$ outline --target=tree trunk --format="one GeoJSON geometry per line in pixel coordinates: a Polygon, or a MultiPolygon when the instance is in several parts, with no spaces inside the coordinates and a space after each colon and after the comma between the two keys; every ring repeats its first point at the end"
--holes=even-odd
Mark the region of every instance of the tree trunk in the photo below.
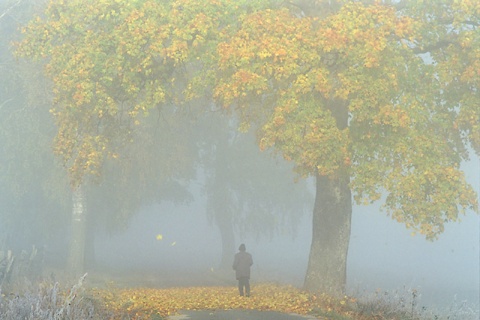
{"type": "Polygon", "coordinates": [[[85,246],[85,258],[84,256],[85,266],[86,270],[90,270],[95,269],[96,263],[95,241],[96,235],[95,221],[92,219],[92,215],[86,215],[86,230],[85,235],[86,233],[85,246]]]}
{"type": "Polygon", "coordinates": [[[233,218],[231,214],[227,208],[227,212],[216,212],[215,220],[220,232],[222,244],[222,253],[221,260],[219,268],[223,270],[230,270],[232,266],[233,258],[235,251],[235,240],[233,226],[233,218]]]}
{"type": "Polygon", "coordinates": [[[68,271],[72,276],[77,277],[83,275],[84,270],[85,258],[86,223],[85,200],[84,188],[80,185],[73,191],[72,200],[73,207],[72,212],[71,239],[68,266],[68,271]]]}
{"type": "Polygon", "coordinates": [[[325,293],[335,297],[339,297],[345,295],[346,277],[346,266],[348,249],[350,236],[352,205],[351,196],[351,192],[348,185],[349,181],[348,176],[341,176],[333,177],[321,176],[317,174],[316,181],[316,196],[313,215],[313,220],[312,241],[307,271],[304,286],[306,290],[314,292],[325,293]]]}

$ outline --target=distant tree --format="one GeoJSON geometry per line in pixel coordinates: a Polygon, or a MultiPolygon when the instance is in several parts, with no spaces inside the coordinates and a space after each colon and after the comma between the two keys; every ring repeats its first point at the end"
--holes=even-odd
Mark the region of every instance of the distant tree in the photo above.
{"type": "Polygon", "coordinates": [[[18,26],[24,21],[28,21],[36,9],[30,1],[4,1],[0,6],[0,36],[3,40],[0,44],[0,106],[0,215],[2,232],[0,241],[7,247],[1,249],[12,249],[17,255],[23,250],[30,250],[32,246],[41,247],[54,243],[54,236],[62,233],[61,226],[65,219],[64,210],[69,204],[68,193],[64,192],[69,180],[51,153],[51,141],[55,133],[54,124],[48,112],[49,96],[46,92],[48,87],[40,65],[30,64],[18,64],[11,51],[11,42],[19,37],[18,26]]]}
{"type": "Polygon", "coordinates": [[[95,252],[93,250],[93,243],[96,232],[118,233],[125,230],[132,216],[142,207],[168,200],[175,204],[187,203],[194,200],[188,189],[188,182],[196,178],[196,168],[198,160],[198,148],[195,144],[197,139],[195,120],[187,120],[193,116],[172,106],[166,106],[158,110],[151,110],[151,117],[145,118],[132,136],[132,141],[125,145],[121,154],[115,155],[116,159],[106,160],[102,170],[102,176],[98,179],[98,183],[89,185],[87,196],[88,209],[91,213],[87,217],[88,233],[86,253],[87,265],[94,267],[95,252]]]}
{"type": "Polygon", "coordinates": [[[271,237],[277,233],[295,235],[296,227],[306,211],[313,205],[313,198],[304,179],[295,183],[291,165],[283,159],[265,153],[261,153],[252,134],[239,133],[232,118],[228,117],[219,110],[211,111],[202,118],[198,130],[200,139],[201,171],[205,181],[204,190],[204,196],[206,200],[207,215],[219,229],[222,243],[222,252],[220,267],[224,269],[231,269],[232,257],[236,250],[235,239],[237,234],[242,238],[252,238],[271,237]]]}

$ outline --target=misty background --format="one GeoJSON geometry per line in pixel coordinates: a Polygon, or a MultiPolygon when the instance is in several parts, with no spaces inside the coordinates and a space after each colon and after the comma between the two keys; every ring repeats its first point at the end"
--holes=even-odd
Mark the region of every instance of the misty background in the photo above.
{"type": "MultiPolygon", "coordinates": [[[[99,188],[91,190],[100,219],[97,227],[90,235],[95,255],[95,264],[90,265],[89,272],[134,279],[137,285],[168,285],[174,283],[188,285],[215,283],[235,286],[234,272],[222,265],[222,238],[212,212],[212,200],[207,198],[209,169],[222,167],[218,164],[213,165],[206,147],[202,146],[197,154],[183,155],[193,162],[197,158],[205,161],[201,167],[188,163],[174,163],[183,167],[182,176],[150,186],[152,194],[161,190],[163,199],[137,200],[145,190],[139,188],[136,180],[129,180],[124,184],[114,178],[101,182],[99,188]],[[118,221],[108,221],[109,214],[118,214],[118,221]],[[119,201],[127,195],[131,196],[130,202],[119,201]],[[112,184],[118,187],[112,196],[112,184]]],[[[0,98],[0,210],[0,229],[4,246],[17,252],[30,251],[33,245],[44,250],[44,260],[52,272],[61,272],[65,266],[70,234],[67,226],[71,211],[69,193],[63,169],[54,159],[50,149],[55,127],[48,111],[49,96],[45,96],[40,69],[26,70],[16,66],[5,42],[0,49],[3,76],[0,98]],[[35,94],[26,94],[25,83],[33,84],[35,94]],[[35,108],[26,110],[25,105],[35,100],[35,108]]],[[[440,309],[451,306],[454,301],[466,302],[478,310],[480,274],[480,217],[470,211],[457,223],[449,223],[438,240],[429,243],[420,235],[412,236],[410,231],[381,212],[380,203],[369,206],[353,206],[352,228],[348,260],[348,293],[358,295],[387,291],[407,292],[416,288],[422,296],[419,303],[440,309]]],[[[222,128],[203,124],[205,144],[225,148],[217,154],[232,160],[221,163],[236,163],[236,168],[222,168],[229,178],[236,172],[237,189],[232,193],[256,200],[254,195],[269,201],[268,205],[255,207],[233,226],[234,246],[230,252],[231,260],[239,243],[245,243],[249,252],[253,254],[252,284],[264,281],[273,281],[301,286],[304,280],[311,240],[314,182],[309,180],[296,182],[289,164],[268,154],[261,154],[251,136],[244,137],[231,131],[235,124],[222,128]],[[243,147],[233,151],[227,147],[240,138],[243,147]],[[268,190],[268,183],[280,187],[265,195],[258,190],[268,190]],[[252,171],[258,179],[245,175],[252,171]],[[224,141],[214,140],[223,136],[228,138],[224,141]],[[257,182],[253,187],[244,181],[257,182]]],[[[151,161],[172,165],[176,150],[170,143],[175,140],[198,145],[191,122],[179,125],[173,116],[170,124],[177,129],[173,132],[148,132],[148,142],[155,141],[156,134],[176,138],[162,146],[150,145],[141,136],[130,152],[140,157],[130,160],[139,167],[151,161]],[[151,159],[144,155],[147,149],[151,159]]],[[[469,182],[480,195],[480,160],[473,156],[471,161],[462,165],[469,182]]],[[[16,32],[17,20],[5,15],[1,31],[10,36],[16,32]]],[[[114,166],[106,172],[117,172],[114,166]]],[[[131,175],[137,176],[136,166],[131,175]]]]}

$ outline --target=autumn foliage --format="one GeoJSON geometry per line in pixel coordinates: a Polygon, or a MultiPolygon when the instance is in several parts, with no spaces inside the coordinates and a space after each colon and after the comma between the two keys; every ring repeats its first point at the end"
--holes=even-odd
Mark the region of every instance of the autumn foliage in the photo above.
{"type": "MultiPolygon", "coordinates": [[[[340,270],[338,264],[345,266],[350,233],[351,197],[358,204],[369,204],[382,199],[387,214],[411,230],[433,241],[443,232],[447,222],[456,221],[468,210],[478,211],[478,197],[459,166],[473,153],[480,154],[480,31],[480,8],[477,0],[357,1],[178,0],[166,1],[52,0],[45,12],[24,27],[24,40],[16,46],[18,56],[41,60],[52,83],[54,102],[51,111],[58,125],[54,149],[68,170],[74,187],[90,176],[98,176],[106,159],[115,158],[131,140],[153,108],[193,106],[209,110],[213,107],[235,114],[241,130],[255,130],[260,148],[274,150],[293,163],[298,175],[317,177],[317,194],[331,195],[314,209],[314,217],[333,221],[343,214],[344,222],[319,221],[316,226],[327,226],[313,239],[321,242],[315,248],[341,254],[339,262],[318,256],[325,265],[324,271],[308,271],[320,281],[337,277],[333,274],[318,276],[326,270],[340,270]],[[337,248],[338,239],[319,240],[329,230],[334,234],[344,234],[342,249],[337,248]],[[330,193],[320,189],[334,184],[330,193]]],[[[345,280],[336,280],[335,291],[330,284],[319,290],[342,292],[345,280]]]]}
{"type": "Polygon", "coordinates": [[[25,39],[18,47],[17,54],[44,60],[47,73],[53,81],[54,105],[51,110],[59,127],[54,150],[63,159],[75,186],[87,175],[98,175],[106,158],[115,157],[153,107],[211,98],[219,105],[239,113],[242,129],[255,128],[261,149],[272,148],[294,163],[297,172],[304,176],[317,174],[332,177],[346,173],[352,178],[350,186],[357,204],[375,202],[386,192],[385,208],[392,217],[432,239],[442,232],[445,220],[456,220],[461,211],[477,208],[476,195],[459,169],[460,160],[469,158],[464,145],[470,144],[478,151],[479,132],[478,89],[478,31],[476,25],[478,7],[470,1],[458,1],[446,11],[444,3],[413,2],[398,8],[380,3],[369,4],[342,0],[330,5],[320,2],[319,6],[332,9],[326,14],[303,16],[272,1],[204,1],[188,0],[159,2],[147,1],[51,1],[43,18],[37,17],[25,29],[25,39]],[[440,16],[438,20],[428,19],[431,14],[440,16]],[[422,56],[427,51],[432,63],[422,56]]]}
{"type": "Polygon", "coordinates": [[[157,314],[163,317],[176,314],[180,310],[226,310],[235,309],[269,311],[300,314],[304,315],[321,312],[328,314],[334,312],[346,316],[355,314],[351,308],[356,301],[352,298],[346,297],[342,300],[333,299],[326,296],[309,294],[294,287],[271,284],[262,284],[252,287],[252,296],[248,298],[240,297],[236,288],[232,287],[183,287],[160,289],[149,288],[103,289],[95,289],[91,291],[95,298],[103,303],[98,307],[113,311],[113,319],[120,315],[127,313],[132,319],[148,319],[157,314]]]}

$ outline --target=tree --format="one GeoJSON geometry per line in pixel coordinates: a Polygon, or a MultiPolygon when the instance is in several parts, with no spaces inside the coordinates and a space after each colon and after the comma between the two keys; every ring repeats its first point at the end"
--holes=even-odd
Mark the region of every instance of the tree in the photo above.
{"type": "Polygon", "coordinates": [[[305,283],[306,289],[342,295],[346,281],[346,260],[349,242],[352,192],[356,203],[371,203],[386,195],[384,207],[392,218],[433,240],[443,231],[444,223],[457,220],[460,213],[468,209],[478,210],[476,194],[459,169],[460,161],[469,159],[465,145],[471,144],[478,154],[478,132],[479,108],[478,74],[471,71],[479,62],[478,8],[470,1],[448,2],[424,1],[393,4],[317,1],[318,11],[311,5],[309,13],[321,12],[329,14],[303,17],[286,9],[260,11],[245,17],[239,30],[230,40],[219,45],[220,78],[215,90],[216,97],[225,105],[235,107],[243,117],[245,126],[256,124],[261,148],[273,148],[295,163],[297,173],[314,175],[318,184],[314,211],[312,243],[305,283]]]}
{"type": "Polygon", "coordinates": [[[112,153],[113,141],[126,138],[139,120],[138,115],[155,106],[212,95],[217,103],[239,114],[241,130],[255,129],[261,149],[272,148],[295,165],[296,172],[302,176],[313,175],[316,179],[316,198],[314,210],[312,243],[305,285],[307,289],[341,296],[344,291],[352,202],[368,203],[385,198],[385,210],[392,218],[433,240],[443,231],[445,222],[457,220],[462,212],[469,209],[478,210],[476,194],[459,169],[461,161],[468,159],[468,144],[479,154],[479,52],[478,7],[475,1],[319,1],[278,2],[260,1],[216,1],[184,0],[157,2],[146,0],[126,3],[69,1],[68,4],[53,1],[43,18],[36,19],[27,27],[20,55],[47,58],[47,70],[55,85],[56,103],[53,112],[60,126],[56,143],[58,154],[63,156],[75,182],[87,172],[97,172],[104,156],[112,153]]]}
{"type": "MultiPolygon", "coordinates": [[[[45,72],[53,83],[54,102],[50,110],[58,127],[54,143],[54,152],[61,160],[69,175],[74,201],[72,213],[72,240],[70,270],[78,274],[83,267],[86,223],[84,185],[98,180],[101,176],[105,161],[117,157],[131,141],[135,133],[142,125],[143,116],[148,115],[152,109],[178,104],[187,96],[192,96],[202,83],[204,77],[211,78],[209,70],[193,64],[187,67],[186,62],[199,57],[194,55],[186,56],[189,46],[203,53],[204,63],[210,60],[212,45],[205,38],[219,36],[219,29],[206,20],[201,19],[207,15],[196,16],[198,24],[182,25],[192,8],[196,13],[204,7],[201,2],[190,6],[188,2],[160,2],[149,0],[111,2],[106,0],[87,2],[78,0],[66,2],[51,1],[47,6],[43,15],[35,18],[23,29],[24,37],[17,45],[16,55],[40,61],[45,64],[45,72]],[[192,93],[183,94],[184,87],[192,93]]],[[[224,14],[238,9],[239,3],[212,4],[210,15],[225,18],[220,23],[229,27],[230,14],[224,14]]],[[[245,11],[253,5],[248,1],[243,1],[245,11]]]]}
{"type": "Polygon", "coordinates": [[[68,195],[64,192],[67,182],[66,175],[57,169],[62,168],[54,159],[50,151],[51,141],[54,135],[54,124],[48,113],[49,96],[45,92],[45,82],[40,65],[17,64],[11,50],[11,41],[19,36],[17,28],[20,23],[29,19],[35,9],[29,1],[11,1],[3,3],[0,12],[0,33],[3,40],[0,46],[0,70],[2,74],[0,81],[0,201],[2,225],[2,240],[7,239],[6,244],[9,249],[17,250],[30,249],[32,245],[39,246],[51,243],[53,235],[57,234],[64,217],[62,212],[69,203],[68,195]]]}
{"type": "Polygon", "coordinates": [[[54,102],[51,111],[59,128],[54,144],[55,152],[62,160],[70,175],[73,187],[77,186],[89,176],[99,176],[104,160],[118,153],[118,149],[127,144],[136,127],[141,124],[143,116],[148,115],[151,109],[172,104],[178,104],[198,93],[212,76],[207,67],[214,63],[212,52],[214,46],[222,37],[221,27],[229,27],[234,20],[232,12],[238,10],[239,14],[259,5],[254,1],[215,3],[206,7],[201,2],[140,0],[128,2],[94,1],[87,2],[77,0],[66,3],[53,1],[48,4],[43,17],[37,16],[23,29],[24,39],[17,44],[16,55],[42,61],[45,65],[45,72],[54,84],[54,102]],[[199,63],[194,64],[201,56],[203,60],[199,63]],[[201,13],[208,9],[208,15],[201,13]]]}
{"type": "Polygon", "coordinates": [[[142,125],[137,128],[132,136],[132,142],[124,146],[121,154],[116,155],[117,159],[107,160],[104,165],[98,183],[90,185],[87,194],[88,199],[87,203],[89,211],[93,213],[88,216],[88,233],[86,253],[87,267],[94,267],[95,255],[93,244],[96,232],[118,233],[124,230],[133,216],[141,207],[164,201],[170,201],[175,204],[186,203],[194,199],[188,190],[188,182],[194,179],[196,174],[195,169],[199,158],[196,144],[197,136],[195,122],[186,110],[180,110],[173,106],[165,106],[156,110],[151,110],[151,117],[145,118],[142,125]]]}
{"type": "MultiPolygon", "coordinates": [[[[138,69],[147,70],[158,68],[167,75],[169,66],[153,61],[151,52],[141,50],[141,45],[133,47],[127,42],[117,42],[123,38],[136,40],[135,45],[151,36],[147,31],[149,24],[135,25],[131,23],[137,19],[139,3],[113,2],[108,1],[85,3],[81,0],[67,3],[51,2],[44,11],[48,21],[43,22],[40,16],[29,25],[24,42],[17,49],[17,55],[44,60],[47,75],[53,82],[54,101],[51,110],[58,128],[54,143],[54,151],[61,159],[68,172],[74,200],[72,215],[72,237],[69,262],[70,270],[75,274],[83,272],[85,246],[86,214],[85,183],[99,178],[102,166],[106,159],[116,157],[122,146],[129,142],[136,126],[140,126],[139,115],[147,111],[147,106],[154,106],[164,100],[164,93],[154,85],[159,78],[143,78],[144,73],[138,73],[138,69]]],[[[162,16],[161,5],[154,11],[149,12],[160,20],[162,16]]]]}

